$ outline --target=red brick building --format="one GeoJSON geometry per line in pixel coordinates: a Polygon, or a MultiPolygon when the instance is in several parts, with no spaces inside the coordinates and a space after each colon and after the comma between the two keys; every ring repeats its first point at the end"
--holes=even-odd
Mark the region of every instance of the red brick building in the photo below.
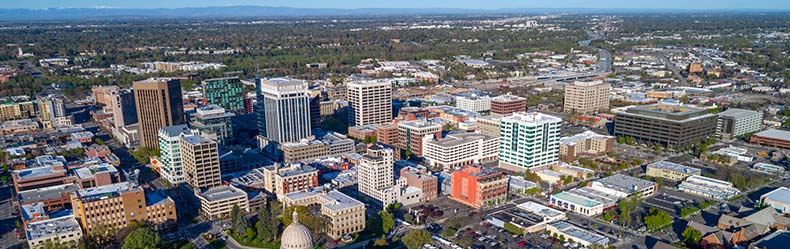
{"type": "Polygon", "coordinates": [[[406,179],[406,185],[411,186],[418,188],[422,190],[423,194],[421,201],[428,201],[434,199],[438,197],[438,178],[432,175],[428,172],[427,168],[419,166],[419,168],[415,167],[404,167],[400,172],[400,177],[406,179]]]}
{"type": "Polygon", "coordinates": [[[507,201],[508,185],[508,177],[501,172],[479,166],[466,166],[452,173],[452,179],[451,198],[464,204],[476,208],[490,207],[507,201]]]}
{"type": "Polygon", "coordinates": [[[527,103],[525,98],[520,97],[513,95],[507,94],[492,98],[490,103],[491,107],[490,113],[494,114],[498,114],[504,116],[514,113],[518,112],[522,112],[526,111],[526,107],[527,103]]]}
{"type": "Polygon", "coordinates": [[[750,141],[753,144],[757,144],[765,146],[775,147],[779,148],[790,149],[790,131],[784,130],[775,129],[771,129],[754,134],[751,136],[750,141]]]}

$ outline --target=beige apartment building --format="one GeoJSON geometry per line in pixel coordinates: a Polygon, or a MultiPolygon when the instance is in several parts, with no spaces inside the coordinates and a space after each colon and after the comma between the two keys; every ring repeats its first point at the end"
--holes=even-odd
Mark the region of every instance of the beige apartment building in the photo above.
{"type": "Polygon", "coordinates": [[[649,164],[646,168],[646,175],[653,177],[659,177],[679,182],[684,180],[689,177],[693,175],[700,175],[701,171],[700,169],[687,166],[666,161],[660,161],[649,164]]]}
{"type": "Polygon", "coordinates": [[[247,193],[235,187],[229,185],[227,186],[221,186],[208,189],[201,192],[196,196],[200,202],[201,215],[211,220],[216,220],[228,218],[234,206],[237,206],[245,212],[249,212],[249,201],[247,193]]]}
{"type": "Polygon", "coordinates": [[[568,113],[574,113],[581,114],[597,112],[604,112],[609,111],[609,102],[610,84],[599,81],[578,81],[573,84],[565,87],[565,92],[564,111],[568,113]]]}
{"type": "Polygon", "coordinates": [[[218,145],[215,141],[196,135],[182,136],[180,143],[182,161],[182,165],[184,173],[185,182],[194,188],[199,189],[205,189],[222,185],[221,178],[220,165],[218,149],[218,145]]]}
{"type": "Polygon", "coordinates": [[[22,102],[6,103],[0,104],[0,121],[7,121],[11,120],[32,118],[36,116],[35,105],[32,101],[26,101],[22,102]]]}
{"type": "Polygon", "coordinates": [[[570,137],[564,137],[560,139],[560,151],[559,153],[560,157],[563,161],[570,162],[574,161],[582,156],[597,156],[602,155],[612,150],[616,139],[612,136],[598,134],[592,131],[587,131],[570,137]]]}
{"type": "Polygon", "coordinates": [[[155,230],[175,223],[177,218],[174,200],[161,193],[153,192],[146,193],[141,187],[129,182],[123,182],[114,184],[79,190],[71,194],[71,202],[74,214],[84,230],[89,233],[98,228],[103,228],[119,230],[135,222],[150,224],[155,230]]]}
{"type": "Polygon", "coordinates": [[[365,207],[363,203],[344,194],[336,190],[326,191],[322,189],[317,189],[307,192],[296,192],[285,195],[282,201],[285,208],[296,205],[301,206],[320,205],[321,214],[327,218],[328,224],[326,233],[333,239],[339,239],[345,235],[357,233],[363,231],[365,227],[365,207]]]}
{"type": "Polygon", "coordinates": [[[139,127],[140,146],[155,149],[159,147],[158,140],[158,130],[163,127],[184,124],[186,123],[183,107],[180,80],[178,79],[153,78],[141,81],[137,81],[133,83],[133,89],[139,127]]]}

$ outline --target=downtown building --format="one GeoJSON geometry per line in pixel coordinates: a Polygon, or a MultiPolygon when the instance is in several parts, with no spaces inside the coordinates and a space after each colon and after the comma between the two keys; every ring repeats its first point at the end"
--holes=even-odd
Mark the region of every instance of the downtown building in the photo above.
{"type": "Polygon", "coordinates": [[[156,192],[147,192],[135,184],[128,182],[122,182],[114,184],[78,190],[71,194],[71,204],[76,218],[86,233],[90,233],[99,229],[108,229],[108,231],[117,231],[130,225],[134,222],[149,224],[156,230],[174,224],[177,218],[175,203],[171,198],[162,193],[156,192]]]}
{"type": "Polygon", "coordinates": [[[496,205],[507,203],[508,187],[508,177],[501,172],[479,166],[469,165],[453,171],[451,176],[452,182],[450,198],[468,206],[478,209],[486,207],[492,207],[496,205]]]}
{"type": "Polygon", "coordinates": [[[347,84],[347,100],[349,104],[349,126],[356,126],[374,124],[384,124],[389,123],[392,119],[393,112],[392,105],[392,86],[390,81],[380,80],[364,80],[360,81],[352,81],[347,84]]]}
{"type": "Polygon", "coordinates": [[[197,198],[200,202],[200,212],[202,216],[207,218],[210,220],[219,220],[229,218],[232,210],[234,206],[238,206],[245,213],[250,211],[250,205],[247,193],[231,185],[226,186],[219,186],[204,190],[197,194],[197,198]]]}
{"type": "Polygon", "coordinates": [[[320,187],[315,189],[289,193],[282,198],[283,208],[291,206],[319,206],[321,215],[326,217],[328,222],[325,233],[330,237],[336,240],[341,238],[346,235],[362,232],[366,224],[366,209],[363,203],[351,197],[336,190],[327,190],[320,187]]]}
{"type": "Polygon", "coordinates": [[[451,171],[457,167],[494,161],[496,161],[498,157],[499,138],[479,133],[461,133],[449,135],[444,138],[437,140],[430,139],[424,143],[423,151],[424,156],[432,167],[440,167],[446,171],[451,171]]]}
{"type": "Polygon", "coordinates": [[[217,142],[203,137],[199,135],[192,135],[190,136],[182,136],[180,142],[181,156],[185,182],[196,189],[205,189],[215,187],[222,185],[218,146],[217,142]]]}
{"type": "Polygon", "coordinates": [[[612,150],[616,139],[612,136],[598,134],[592,131],[585,131],[585,132],[569,137],[564,137],[560,139],[560,148],[559,155],[562,160],[566,162],[572,162],[582,156],[600,156],[612,150]]]}
{"type": "Polygon", "coordinates": [[[576,81],[574,84],[566,86],[565,89],[564,111],[567,113],[572,113],[583,114],[597,112],[605,112],[609,111],[609,105],[610,85],[601,81],[576,81]]]}
{"type": "Polygon", "coordinates": [[[292,192],[296,192],[310,189],[318,186],[318,170],[311,166],[300,163],[288,163],[284,164],[276,163],[272,165],[261,167],[263,178],[263,188],[269,192],[276,194],[278,199],[280,199],[285,195],[292,192]]]}
{"type": "Polygon", "coordinates": [[[311,136],[310,103],[310,99],[307,82],[303,80],[284,78],[275,78],[271,79],[259,80],[257,90],[257,101],[256,110],[259,132],[259,147],[268,154],[278,158],[277,146],[282,143],[300,141],[300,140],[311,136]]]}
{"type": "Polygon", "coordinates": [[[490,99],[490,111],[491,115],[499,117],[506,116],[514,113],[523,112],[527,111],[527,102],[525,98],[509,94],[505,94],[490,99]]]}
{"type": "Polygon", "coordinates": [[[181,139],[185,136],[199,135],[199,131],[190,128],[186,125],[176,125],[160,128],[158,133],[160,156],[152,160],[151,164],[165,180],[172,184],[177,185],[185,182],[182,163],[181,146],[181,139]]]}
{"type": "Polygon", "coordinates": [[[544,114],[534,112],[532,113],[517,113],[504,117],[500,120],[501,128],[501,133],[499,147],[499,167],[508,171],[521,172],[526,170],[535,171],[540,169],[544,169],[551,165],[556,164],[558,160],[560,147],[560,132],[562,120],[560,118],[544,114]]]}
{"type": "Polygon", "coordinates": [[[231,119],[235,116],[234,114],[217,105],[210,105],[196,108],[194,114],[189,115],[190,119],[190,127],[199,130],[202,135],[217,142],[222,145],[226,144],[229,140],[233,138],[233,131],[231,119]]]}
{"type": "Polygon", "coordinates": [[[384,147],[378,144],[373,144],[367,148],[367,153],[363,155],[360,161],[357,175],[359,192],[372,198],[382,202],[385,206],[389,203],[397,199],[396,194],[391,188],[395,185],[394,176],[394,153],[393,149],[384,147]]]}
{"type": "Polygon", "coordinates": [[[430,139],[436,139],[441,138],[442,128],[441,124],[432,122],[425,120],[415,120],[413,121],[399,122],[397,126],[398,130],[399,143],[398,147],[414,154],[418,156],[423,156],[424,153],[423,146],[424,141],[430,139]]]}
{"type": "Polygon", "coordinates": [[[761,130],[762,129],[763,113],[758,111],[731,108],[717,114],[718,118],[716,129],[717,136],[723,140],[728,140],[761,130]]]}
{"type": "Polygon", "coordinates": [[[182,100],[180,79],[152,78],[150,79],[133,82],[134,97],[137,111],[140,146],[154,149],[158,149],[158,132],[160,128],[170,126],[185,124],[186,120],[184,113],[182,100]]]}
{"type": "Polygon", "coordinates": [[[638,178],[620,174],[616,174],[589,183],[585,186],[576,188],[551,195],[549,202],[551,207],[568,210],[577,213],[588,216],[595,216],[603,213],[607,210],[615,207],[616,203],[621,199],[633,196],[643,199],[655,195],[658,191],[658,186],[656,183],[638,178]]]}
{"type": "Polygon", "coordinates": [[[712,137],[716,133],[717,117],[715,114],[710,114],[706,111],[708,110],[684,106],[661,104],[654,104],[652,105],[632,107],[624,111],[616,113],[614,124],[614,135],[620,137],[631,137],[641,142],[648,143],[661,144],[665,146],[689,146],[712,137]]]}
{"type": "Polygon", "coordinates": [[[334,132],[330,132],[320,139],[309,138],[303,139],[298,142],[293,142],[283,143],[281,147],[284,162],[294,162],[330,156],[338,156],[347,153],[353,153],[355,150],[354,146],[355,144],[353,140],[341,134],[334,132]]]}
{"type": "Polygon", "coordinates": [[[459,96],[455,98],[456,107],[476,112],[487,112],[491,110],[491,98],[488,96],[483,96],[472,95],[468,96],[459,96]]]}
{"type": "Polygon", "coordinates": [[[203,80],[202,85],[203,97],[206,98],[209,104],[216,105],[223,108],[228,111],[236,114],[245,113],[244,102],[244,86],[238,77],[227,77],[225,78],[216,78],[203,80]]]}

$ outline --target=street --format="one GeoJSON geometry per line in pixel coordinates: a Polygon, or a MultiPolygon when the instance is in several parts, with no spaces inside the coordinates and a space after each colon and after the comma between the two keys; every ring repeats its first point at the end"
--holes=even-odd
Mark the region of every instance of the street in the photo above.
{"type": "Polygon", "coordinates": [[[0,200],[0,248],[22,248],[22,242],[16,239],[15,228],[16,230],[16,223],[19,218],[18,210],[14,205],[12,201],[13,199],[13,186],[9,184],[5,184],[0,187],[0,196],[3,200],[0,200]]]}

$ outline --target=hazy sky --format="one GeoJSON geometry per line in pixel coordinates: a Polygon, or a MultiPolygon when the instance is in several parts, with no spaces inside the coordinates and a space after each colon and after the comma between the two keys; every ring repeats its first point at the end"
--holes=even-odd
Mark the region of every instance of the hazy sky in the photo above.
{"type": "Polygon", "coordinates": [[[86,8],[101,7],[124,8],[167,8],[241,5],[281,6],[307,8],[459,8],[482,9],[515,8],[619,8],[642,9],[723,9],[790,9],[790,0],[646,0],[393,0],[232,0],[35,0],[31,1],[19,0],[0,0],[3,4],[1,8],[86,8]]]}

